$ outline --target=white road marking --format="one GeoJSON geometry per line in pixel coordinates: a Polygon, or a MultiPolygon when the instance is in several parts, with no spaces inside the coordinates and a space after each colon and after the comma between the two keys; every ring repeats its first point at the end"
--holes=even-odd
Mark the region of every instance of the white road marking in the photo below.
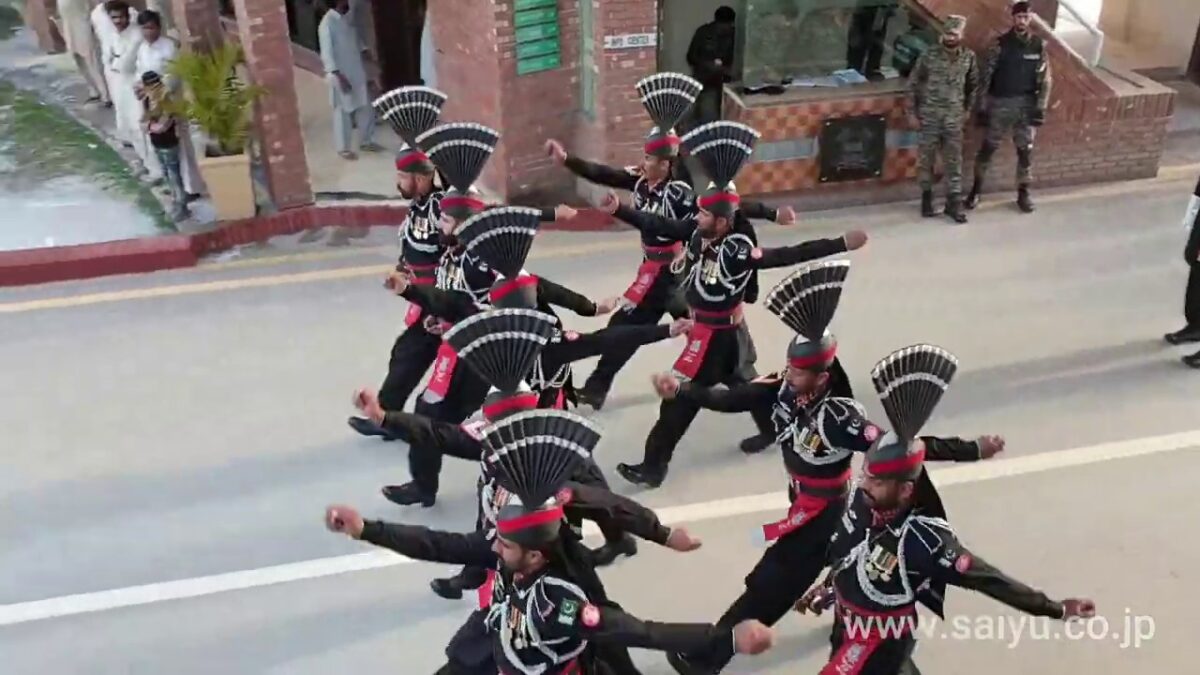
{"type": "MultiPolygon", "coordinates": [[[[47,599],[0,606],[0,626],[17,624],[189,598],[408,564],[417,561],[383,550],[326,558],[243,571],[47,599]]],[[[932,472],[936,484],[943,487],[1045,472],[1155,454],[1200,448],[1200,430],[1142,438],[978,463],[933,467],[932,472]]],[[[769,493],[656,509],[664,524],[693,523],[770,511],[786,511],[785,498],[779,490],[769,493]]],[[[590,536],[599,533],[591,523],[587,523],[584,532],[590,536]]]]}

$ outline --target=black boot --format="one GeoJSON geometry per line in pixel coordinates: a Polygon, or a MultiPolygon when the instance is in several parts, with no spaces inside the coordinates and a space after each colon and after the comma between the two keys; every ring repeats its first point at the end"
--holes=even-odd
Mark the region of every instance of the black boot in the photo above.
{"type": "Polygon", "coordinates": [[[608,541],[600,547],[592,551],[594,567],[604,567],[610,565],[621,555],[632,556],[637,554],[637,544],[631,535],[626,534],[615,541],[608,541]]]}
{"type": "Polygon", "coordinates": [[[1164,336],[1165,341],[1173,345],[1178,345],[1195,342],[1200,342],[1200,326],[1193,327],[1189,325],[1178,331],[1164,336]]]}
{"type": "Polygon", "coordinates": [[[765,450],[771,446],[774,442],[774,437],[759,434],[742,440],[739,444],[739,449],[746,454],[756,454],[765,450]]]}
{"type": "Polygon", "coordinates": [[[426,508],[432,507],[436,501],[436,495],[427,493],[414,482],[410,482],[397,486],[386,486],[381,489],[383,496],[390,501],[399,505],[404,506],[419,504],[426,508]]]}
{"type": "Polygon", "coordinates": [[[1192,368],[1200,369],[1200,352],[1197,352],[1191,355],[1183,357],[1182,361],[1186,365],[1192,368]]]}
{"type": "Polygon", "coordinates": [[[1028,185],[1021,185],[1018,189],[1017,205],[1021,212],[1026,213],[1032,213],[1035,211],[1035,207],[1032,201],[1029,190],[1028,185]]]}
{"type": "Polygon", "coordinates": [[[590,389],[586,386],[576,391],[576,395],[579,405],[587,405],[597,412],[601,411],[605,403],[607,396],[607,392],[594,389],[590,389]]]}
{"type": "Polygon", "coordinates": [[[927,218],[936,217],[936,212],[933,203],[933,194],[932,190],[923,190],[921,200],[921,215],[927,218]]]}
{"type": "Polygon", "coordinates": [[[969,222],[962,208],[961,194],[957,193],[952,193],[947,196],[947,201],[944,213],[957,223],[961,224],[969,222]]]}
{"type": "Polygon", "coordinates": [[[617,472],[627,481],[637,485],[649,488],[656,488],[660,487],[665,478],[666,473],[665,469],[661,470],[656,470],[643,464],[632,465],[620,462],[617,466],[617,472]]]}
{"type": "Polygon", "coordinates": [[[462,598],[464,588],[459,577],[452,577],[448,578],[441,578],[435,579],[430,582],[430,586],[434,593],[445,599],[452,600],[457,600],[462,598]]]}
{"type": "Polygon", "coordinates": [[[982,190],[982,181],[978,178],[976,178],[964,204],[965,208],[968,210],[974,210],[979,203],[982,190]]]}
{"type": "Polygon", "coordinates": [[[394,440],[392,436],[384,429],[371,420],[363,417],[350,417],[347,421],[349,426],[361,435],[371,437],[380,437],[384,440],[394,440]]]}

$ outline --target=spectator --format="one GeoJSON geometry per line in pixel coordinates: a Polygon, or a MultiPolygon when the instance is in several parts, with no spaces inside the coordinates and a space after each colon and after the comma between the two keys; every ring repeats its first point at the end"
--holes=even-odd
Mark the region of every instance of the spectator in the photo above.
{"type": "MultiPolygon", "coordinates": [[[[1184,300],[1184,312],[1186,323],[1183,329],[1165,336],[1167,342],[1174,345],[1200,342],[1200,182],[1198,182],[1185,217],[1184,226],[1190,228],[1190,234],[1184,250],[1184,259],[1189,266],[1190,272],[1184,300]]],[[[1183,358],[1184,363],[1190,367],[1200,369],[1200,351],[1183,358]]]]}
{"type": "Polygon", "coordinates": [[[164,84],[159,74],[153,71],[147,71],[141,75],[143,112],[142,126],[162,167],[174,203],[173,220],[180,221],[191,216],[187,207],[187,196],[182,179],[179,127],[178,121],[171,111],[171,93],[164,84]]]}
{"type": "Polygon", "coordinates": [[[697,125],[720,120],[724,84],[731,81],[736,39],[735,26],[736,12],[728,6],[722,6],[716,10],[713,21],[699,27],[694,34],[687,53],[687,60],[692,69],[693,75],[704,87],[696,102],[694,117],[697,125]]]}
{"type": "Polygon", "coordinates": [[[362,151],[378,152],[383,148],[372,141],[376,122],[371,100],[374,84],[367,77],[364,61],[365,47],[351,17],[346,17],[350,10],[350,0],[335,0],[332,11],[326,12],[317,31],[321,56],[330,89],[330,99],[333,110],[333,124],[334,138],[339,156],[348,160],[358,159],[352,147],[353,126],[359,130],[362,151]]]}
{"type": "Polygon", "coordinates": [[[57,0],[56,7],[58,15],[58,29],[64,40],[67,52],[72,54],[77,68],[87,83],[90,93],[88,102],[102,101],[106,106],[110,104],[109,92],[105,81],[100,56],[99,45],[91,23],[91,11],[95,0],[57,0]]]}
{"type": "Polygon", "coordinates": [[[105,65],[105,72],[114,108],[117,135],[127,147],[133,147],[147,167],[148,143],[143,141],[140,123],[142,110],[136,93],[137,85],[135,67],[137,52],[142,40],[139,28],[135,25],[136,13],[124,0],[111,0],[99,6],[91,18],[102,43],[102,58],[105,65]]]}

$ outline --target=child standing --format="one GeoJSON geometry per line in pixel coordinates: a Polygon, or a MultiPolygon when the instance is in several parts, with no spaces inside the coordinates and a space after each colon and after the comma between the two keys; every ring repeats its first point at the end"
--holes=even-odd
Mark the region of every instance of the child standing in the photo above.
{"type": "Polygon", "coordinates": [[[174,204],[173,219],[178,222],[186,219],[191,216],[187,205],[187,194],[184,188],[181,169],[180,141],[175,117],[168,108],[168,99],[170,95],[159,74],[153,71],[147,71],[142,76],[141,96],[144,110],[142,125],[148,135],[153,149],[163,168],[164,176],[170,189],[174,204]]]}

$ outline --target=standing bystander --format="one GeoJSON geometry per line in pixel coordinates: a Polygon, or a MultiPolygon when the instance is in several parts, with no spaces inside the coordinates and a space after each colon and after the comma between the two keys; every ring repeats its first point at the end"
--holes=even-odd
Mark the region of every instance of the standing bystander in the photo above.
{"type": "Polygon", "coordinates": [[[170,189],[174,206],[172,217],[178,222],[191,216],[187,206],[187,196],[182,179],[179,128],[176,116],[172,111],[171,94],[158,73],[150,70],[141,75],[142,90],[141,88],[143,112],[142,127],[147,135],[154,152],[163,170],[166,181],[170,189]]]}
{"type": "MultiPolygon", "coordinates": [[[[1190,269],[1189,279],[1185,293],[1184,310],[1186,325],[1181,330],[1165,335],[1166,342],[1175,345],[1200,342],[1200,181],[1198,181],[1184,219],[1184,225],[1191,230],[1184,251],[1184,258],[1190,269]]],[[[1200,370],[1200,351],[1183,358],[1184,364],[1200,370]]]]}

